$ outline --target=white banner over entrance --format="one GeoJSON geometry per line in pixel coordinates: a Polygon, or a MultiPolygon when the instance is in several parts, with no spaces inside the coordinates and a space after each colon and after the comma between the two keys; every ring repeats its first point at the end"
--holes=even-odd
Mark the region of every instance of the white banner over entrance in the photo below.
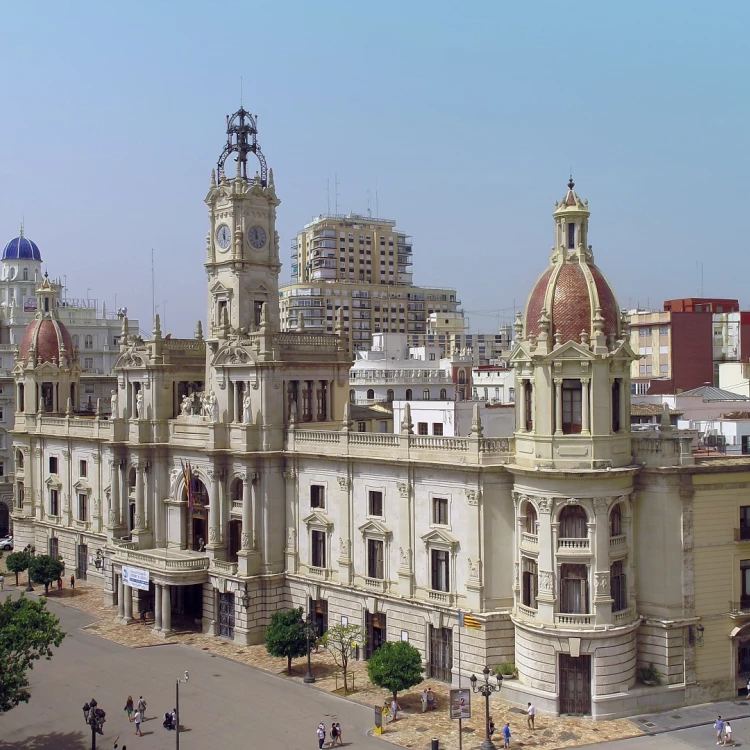
{"type": "Polygon", "coordinates": [[[122,566],[122,579],[123,585],[129,586],[136,589],[147,591],[149,590],[149,570],[125,566],[122,566]]]}

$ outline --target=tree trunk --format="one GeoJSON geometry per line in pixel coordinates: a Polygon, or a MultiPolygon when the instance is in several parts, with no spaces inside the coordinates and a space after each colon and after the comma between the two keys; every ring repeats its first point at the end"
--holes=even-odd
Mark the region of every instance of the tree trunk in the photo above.
{"type": "Polygon", "coordinates": [[[392,693],[393,701],[397,701],[397,691],[393,691],[392,693]]]}
{"type": "Polygon", "coordinates": [[[19,575],[17,571],[15,573],[15,578],[16,582],[15,585],[17,586],[19,585],[18,576],[19,575]]]}
{"type": "Polygon", "coordinates": [[[48,590],[49,584],[45,582],[45,596],[49,595],[48,594],[48,590]]]}
{"type": "Polygon", "coordinates": [[[290,677],[292,673],[292,657],[288,655],[287,660],[288,658],[287,672],[290,677]]]}

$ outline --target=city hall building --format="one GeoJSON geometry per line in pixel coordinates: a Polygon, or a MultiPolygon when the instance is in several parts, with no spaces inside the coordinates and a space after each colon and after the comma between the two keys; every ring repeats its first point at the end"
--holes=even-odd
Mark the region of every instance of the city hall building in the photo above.
{"type": "Polygon", "coordinates": [[[519,678],[504,681],[503,697],[522,705],[531,700],[543,712],[614,717],[737,695],[750,671],[750,465],[746,459],[699,461],[691,452],[692,435],[665,426],[658,432],[630,433],[632,348],[614,292],[596,264],[588,236],[590,211],[571,183],[554,210],[554,249],[517,322],[514,352],[516,429],[512,438],[485,438],[478,410],[469,437],[416,435],[408,409],[392,434],[355,432],[350,418],[348,337],[339,309],[334,334],[306,330],[303,316],[294,331],[281,331],[279,303],[279,242],[275,227],[279,198],[257,140],[256,120],[242,108],[228,122],[228,141],[208,188],[207,321],[190,340],[163,337],[157,315],[148,341],[132,335],[124,318],[111,398],[99,401],[94,415],[77,415],[81,368],[56,303],[57,288],[45,278],[37,288],[37,314],[23,336],[15,361],[14,488],[13,519],[17,544],[60,555],[78,576],[98,583],[124,623],[152,604],[156,631],[167,635],[179,619],[218,637],[258,644],[274,611],[298,605],[310,611],[321,629],[338,622],[362,625],[368,634],[360,657],[366,658],[385,641],[407,640],[421,650],[429,677],[449,681],[504,661],[515,661],[519,678]],[[462,664],[456,649],[458,610],[474,613],[483,628],[462,633],[462,664]],[[663,677],[643,685],[637,671],[653,664],[663,677]],[[124,585],[122,572],[140,577],[145,589],[124,585]],[[223,170],[227,155],[237,156],[236,175],[223,170]],[[248,177],[248,156],[258,157],[259,171],[248,177]]]}

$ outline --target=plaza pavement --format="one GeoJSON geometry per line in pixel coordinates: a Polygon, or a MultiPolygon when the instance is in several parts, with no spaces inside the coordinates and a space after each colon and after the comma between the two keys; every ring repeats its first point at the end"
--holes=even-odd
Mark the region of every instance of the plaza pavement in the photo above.
{"type": "Polygon", "coordinates": [[[94,697],[107,714],[103,736],[97,736],[97,747],[110,750],[118,734],[120,748],[154,750],[175,748],[175,734],[162,728],[163,713],[174,708],[175,680],[189,670],[190,682],[180,686],[181,750],[212,750],[242,748],[317,748],[316,727],[322,719],[328,727],[333,719],[341,722],[345,744],[358,748],[385,748],[382,742],[365,734],[372,727],[372,709],[205,652],[176,644],[130,649],[80,630],[94,620],[88,614],[49,601],[48,608],[59,618],[67,636],[50,661],[37,661],[31,673],[32,700],[0,716],[0,747],[4,750],[89,750],[91,732],[84,723],[82,705],[94,697]],[[123,710],[128,694],[136,701],[142,693],[148,704],[142,738],[136,737],[134,723],[129,723],[123,710]]]}

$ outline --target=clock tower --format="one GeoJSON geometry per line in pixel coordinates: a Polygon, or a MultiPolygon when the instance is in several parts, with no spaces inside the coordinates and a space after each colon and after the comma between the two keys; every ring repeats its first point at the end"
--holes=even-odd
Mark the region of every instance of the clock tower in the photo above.
{"type": "Polygon", "coordinates": [[[276,208],[280,202],[276,195],[272,170],[268,169],[257,139],[257,117],[242,108],[227,118],[227,141],[216,168],[212,171],[210,188],[205,201],[208,206],[210,230],[208,235],[206,268],[209,288],[207,318],[209,343],[217,344],[232,333],[254,332],[263,323],[269,333],[279,330],[278,278],[280,270],[278,237],[275,226],[276,208]],[[248,178],[248,156],[251,152],[258,158],[259,168],[254,177],[248,178]],[[234,176],[226,174],[225,165],[231,153],[235,155],[236,169],[234,176]]]}

